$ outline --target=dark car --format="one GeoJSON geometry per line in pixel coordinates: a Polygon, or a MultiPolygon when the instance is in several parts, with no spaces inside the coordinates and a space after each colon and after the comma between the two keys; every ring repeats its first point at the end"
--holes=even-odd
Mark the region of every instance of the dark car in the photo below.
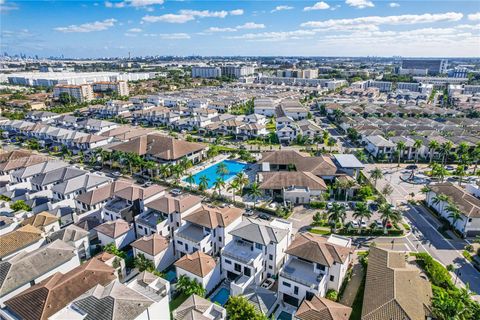
{"type": "Polygon", "coordinates": [[[418,166],[416,165],[410,165],[406,166],[406,169],[410,170],[414,170],[418,169],[418,166]]]}
{"type": "Polygon", "coordinates": [[[270,216],[264,213],[262,213],[258,215],[259,218],[264,220],[268,220],[266,221],[270,220],[270,216]]]}
{"type": "Polygon", "coordinates": [[[371,211],[377,211],[378,209],[378,204],[374,202],[373,202],[369,204],[369,207],[371,211]]]}

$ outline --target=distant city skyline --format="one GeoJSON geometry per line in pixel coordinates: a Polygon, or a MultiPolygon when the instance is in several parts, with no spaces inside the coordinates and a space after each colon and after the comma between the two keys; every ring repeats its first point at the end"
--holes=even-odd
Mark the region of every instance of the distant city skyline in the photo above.
{"type": "Polygon", "coordinates": [[[1,22],[1,51],[13,55],[21,53],[32,56],[46,57],[63,55],[70,58],[126,57],[129,53],[133,56],[174,55],[227,56],[381,56],[430,57],[480,57],[480,3],[476,1],[383,1],[357,0],[335,1],[185,1],[151,0],[83,1],[21,1],[0,0],[1,22]]]}

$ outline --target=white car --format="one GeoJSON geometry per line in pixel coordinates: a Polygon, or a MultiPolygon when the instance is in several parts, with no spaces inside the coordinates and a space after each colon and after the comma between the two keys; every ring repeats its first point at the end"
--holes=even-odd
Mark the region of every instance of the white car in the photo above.
{"type": "Polygon", "coordinates": [[[329,209],[333,208],[333,203],[329,202],[328,204],[327,202],[327,209],[329,209]]]}
{"type": "Polygon", "coordinates": [[[376,220],[375,222],[375,226],[378,228],[383,228],[384,226],[383,227],[383,222],[380,220],[376,220]]]}
{"type": "Polygon", "coordinates": [[[269,289],[274,285],[275,281],[275,280],[271,278],[268,278],[262,283],[261,287],[267,289],[269,289]]]}
{"type": "Polygon", "coordinates": [[[359,226],[358,222],[354,220],[350,221],[350,226],[354,228],[358,228],[359,226]]]}
{"type": "Polygon", "coordinates": [[[367,228],[367,222],[365,221],[361,221],[360,224],[361,228],[367,228]]]}

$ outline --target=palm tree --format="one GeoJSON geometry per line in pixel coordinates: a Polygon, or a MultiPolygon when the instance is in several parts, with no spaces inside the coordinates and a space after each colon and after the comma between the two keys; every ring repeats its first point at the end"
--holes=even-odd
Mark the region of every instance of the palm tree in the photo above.
{"type": "Polygon", "coordinates": [[[222,163],[219,163],[216,169],[216,174],[221,176],[223,181],[224,179],[225,181],[224,177],[230,173],[228,168],[224,162],[220,162],[222,163]]]}
{"type": "Polygon", "coordinates": [[[200,177],[198,187],[199,185],[199,190],[203,190],[201,191],[208,189],[208,182],[211,180],[205,175],[204,175],[200,177]]]}
{"type": "Polygon", "coordinates": [[[442,205],[438,212],[442,212],[444,210],[445,204],[446,203],[450,203],[450,197],[444,194],[437,194],[437,195],[433,197],[432,202],[435,205],[443,204],[442,205]]]}
{"type": "Polygon", "coordinates": [[[186,157],[184,157],[179,161],[179,165],[182,167],[183,171],[185,171],[192,167],[193,165],[192,161],[186,157]]]}
{"type": "Polygon", "coordinates": [[[384,228],[384,233],[387,233],[387,224],[390,220],[391,223],[396,223],[400,221],[401,219],[401,214],[399,211],[395,210],[387,203],[386,203],[381,206],[379,210],[381,214],[381,219],[383,220],[384,228]]]}
{"type": "Polygon", "coordinates": [[[364,218],[370,219],[370,218],[372,215],[372,213],[365,202],[357,202],[354,210],[353,217],[356,219],[360,218],[360,224],[362,224],[364,218]]]}
{"type": "Polygon", "coordinates": [[[206,292],[205,291],[201,284],[194,279],[191,279],[184,275],[181,275],[178,280],[176,284],[176,289],[184,294],[184,295],[189,296],[193,294],[200,295],[198,296],[204,297],[206,292]]]}
{"type": "Polygon", "coordinates": [[[418,162],[419,155],[420,151],[421,146],[422,148],[423,142],[423,141],[419,139],[416,139],[414,142],[413,147],[414,147],[416,151],[415,156],[415,164],[419,163],[418,162]]]}
{"type": "Polygon", "coordinates": [[[166,182],[166,180],[171,174],[171,166],[169,165],[162,165],[159,170],[160,174],[165,182],[166,182]]]}
{"type": "Polygon", "coordinates": [[[144,164],[144,169],[147,169],[145,170],[150,171],[150,178],[153,179],[155,175],[155,170],[157,167],[157,163],[153,161],[146,161],[144,164]]]}
{"type": "Polygon", "coordinates": [[[428,146],[430,150],[430,158],[429,163],[432,163],[434,154],[437,149],[439,149],[440,145],[436,140],[431,140],[428,145],[428,146]]]}
{"type": "Polygon", "coordinates": [[[472,161],[474,163],[473,176],[474,174],[475,176],[478,164],[478,163],[480,160],[480,141],[475,147],[473,150],[471,155],[472,161]]]}
{"type": "Polygon", "coordinates": [[[195,183],[195,179],[193,175],[193,174],[190,173],[186,178],[186,181],[190,184],[190,188],[193,189],[193,184],[195,183]]]}
{"type": "Polygon", "coordinates": [[[262,193],[259,186],[257,182],[255,182],[251,184],[249,190],[248,189],[248,194],[254,198],[254,209],[256,206],[256,202],[258,198],[262,195],[262,193]]]}
{"type": "Polygon", "coordinates": [[[330,136],[329,132],[326,130],[325,129],[322,133],[322,137],[324,145],[325,144],[327,144],[327,142],[330,136]]]}
{"type": "Polygon", "coordinates": [[[400,140],[397,144],[398,158],[398,162],[397,166],[399,167],[400,165],[400,161],[403,156],[403,152],[406,146],[405,142],[401,141],[400,140]]]}
{"type": "Polygon", "coordinates": [[[221,194],[221,189],[225,186],[225,182],[224,181],[221,177],[217,177],[213,185],[214,189],[216,189],[218,193],[218,196],[222,195],[221,194]]]}
{"type": "Polygon", "coordinates": [[[455,171],[455,173],[458,177],[459,179],[458,183],[460,187],[463,181],[463,176],[464,178],[466,174],[466,170],[465,165],[458,165],[455,171]]]}
{"type": "Polygon", "coordinates": [[[330,137],[327,141],[327,146],[330,147],[329,151],[331,154],[332,148],[334,145],[335,147],[336,141],[334,138],[330,137]]]}
{"type": "Polygon", "coordinates": [[[376,189],[377,181],[377,180],[382,178],[383,176],[383,174],[380,168],[376,168],[370,171],[370,176],[374,181],[374,185],[376,189]]]}
{"type": "Polygon", "coordinates": [[[234,180],[233,180],[227,188],[227,191],[231,191],[232,193],[232,197],[234,203],[235,201],[235,192],[240,189],[240,184],[239,186],[238,181],[234,180]]]}
{"type": "Polygon", "coordinates": [[[328,220],[333,226],[333,230],[335,234],[337,229],[336,227],[339,222],[342,226],[346,216],[346,211],[345,207],[337,203],[333,203],[332,207],[328,210],[329,214],[328,216],[328,220]]]}
{"type": "Polygon", "coordinates": [[[235,182],[239,191],[243,191],[244,186],[248,184],[249,183],[249,179],[248,178],[243,172],[238,172],[233,180],[233,182],[235,182]]]}
{"type": "Polygon", "coordinates": [[[393,193],[393,189],[391,185],[390,184],[386,184],[382,190],[381,191],[382,195],[386,198],[392,194],[393,193]]]}
{"type": "Polygon", "coordinates": [[[440,152],[442,156],[442,158],[441,162],[442,166],[445,165],[446,162],[450,154],[453,147],[453,142],[449,141],[445,141],[447,142],[442,143],[440,147],[440,152]]]}
{"type": "Polygon", "coordinates": [[[463,217],[461,211],[453,204],[451,203],[447,205],[445,209],[448,213],[449,212],[448,218],[452,220],[452,224],[453,228],[457,229],[456,226],[457,221],[462,220],[463,220],[463,217]]]}

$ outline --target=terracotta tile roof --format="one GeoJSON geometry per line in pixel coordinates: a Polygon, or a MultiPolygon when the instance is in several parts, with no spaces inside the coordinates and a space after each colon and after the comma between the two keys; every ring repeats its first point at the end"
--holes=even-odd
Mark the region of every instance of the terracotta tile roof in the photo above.
{"type": "Polygon", "coordinates": [[[149,155],[164,160],[174,160],[179,159],[191,153],[200,151],[206,148],[204,144],[189,142],[182,140],[174,139],[174,138],[157,134],[148,134],[114,146],[113,145],[112,150],[135,153],[139,155],[149,155]]]}
{"type": "Polygon", "coordinates": [[[295,314],[295,317],[300,320],[316,320],[320,319],[325,320],[348,320],[352,311],[351,308],[325,298],[315,295],[310,301],[304,300],[295,314]]]}
{"type": "Polygon", "coordinates": [[[30,245],[42,239],[42,230],[30,225],[26,225],[9,233],[0,236],[0,244],[1,242],[0,251],[0,258],[2,258],[13,253],[30,245]]]}
{"type": "Polygon", "coordinates": [[[165,196],[152,201],[145,205],[147,207],[163,213],[170,214],[175,212],[182,213],[196,205],[202,202],[202,198],[191,194],[182,194],[177,196],[169,194],[165,195],[165,196]]]}
{"type": "Polygon", "coordinates": [[[203,315],[210,307],[214,303],[201,297],[195,294],[193,294],[182,303],[177,309],[173,310],[172,315],[175,320],[198,320],[211,319],[203,315]]]}
{"type": "Polygon", "coordinates": [[[334,262],[341,263],[341,264],[345,263],[351,252],[350,248],[345,247],[328,242],[328,238],[306,232],[304,233],[298,233],[293,241],[285,252],[288,254],[310,261],[315,262],[327,266],[332,266],[334,262]]]}
{"type": "Polygon", "coordinates": [[[102,224],[96,227],[95,228],[96,231],[108,236],[109,237],[113,239],[115,239],[124,234],[128,232],[130,229],[129,223],[121,219],[118,219],[114,221],[109,221],[102,224]]]}
{"type": "Polygon", "coordinates": [[[147,188],[136,185],[132,185],[115,192],[115,195],[123,199],[133,201],[139,199],[145,200],[152,196],[164,191],[167,188],[156,184],[146,187],[147,188]]]}
{"type": "Polygon", "coordinates": [[[291,187],[291,186],[307,188],[315,190],[327,190],[327,186],[323,179],[309,172],[281,171],[276,171],[274,172],[263,172],[259,173],[260,181],[260,189],[279,189],[291,187]]]}
{"type": "Polygon", "coordinates": [[[409,319],[414,320],[422,320],[431,315],[431,303],[432,291],[429,281],[420,277],[420,271],[414,267],[407,266],[404,252],[398,252],[372,247],[369,252],[368,263],[364,296],[368,298],[363,300],[362,316],[362,320],[382,320],[386,319],[397,320],[409,319]]]}
{"type": "Polygon", "coordinates": [[[58,272],[53,275],[16,296],[6,301],[5,305],[19,315],[25,320],[45,320],[66,306],[87,291],[99,284],[106,285],[116,278],[114,269],[97,259],[92,259],[64,274],[58,272]]]}
{"type": "Polygon", "coordinates": [[[143,237],[138,239],[130,245],[133,247],[152,256],[155,256],[167,249],[170,241],[166,238],[160,235],[156,234],[151,234],[153,235],[143,237]]]}
{"type": "Polygon", "coordinates": [[[23,220],[21,223],[22,226],[29,225],[42,229],[44,227],[54,223],[58,221],[58,217],[55,216],[45,211],[44,211],[23,220]]]}
{"type": "Polygon", "coordinates": [[[216,265],[215,260],[211,256],[199,251],[197,251],[192,254],[187,254],[178,260],[173,264],[178,268],[180,268],[196,275],[200,277],[204,277],[210,273],[214,269],[216,265]]]}
{"type": "Polygon", "coordinates": [[[468,193],[461,187],[449,182],[433,184],[429,185],[429,186],[432,191],[438,194],[444,194],[451,198],[462,214],[468,217],[476,218],[480,218],[480,199],[479,199],[468,193]]]}
{"type": "Polygon", "coordinates": [[[244,210],[234,207],[227,207],[223,208],[207,206],[208,205],[203,205],[199,209],[183,218],[184,220],[206,227],[210,228],[225,227],[229,225],[238,218],[242,216],[244,210]]]}
{"type": "Polygon", "coordinates": [[[336,166],[330,158],[326,156],[312,157],[307,154],[299,152],[295,150],[283,150],[279,151],[273,151],[262,153],[262,158],[258,163],[267,163],[279,165],[288,165],[293,164],[297,171],[309,172],[318,176],[328,176],[335,175],[337,168],[336,166]]]}

